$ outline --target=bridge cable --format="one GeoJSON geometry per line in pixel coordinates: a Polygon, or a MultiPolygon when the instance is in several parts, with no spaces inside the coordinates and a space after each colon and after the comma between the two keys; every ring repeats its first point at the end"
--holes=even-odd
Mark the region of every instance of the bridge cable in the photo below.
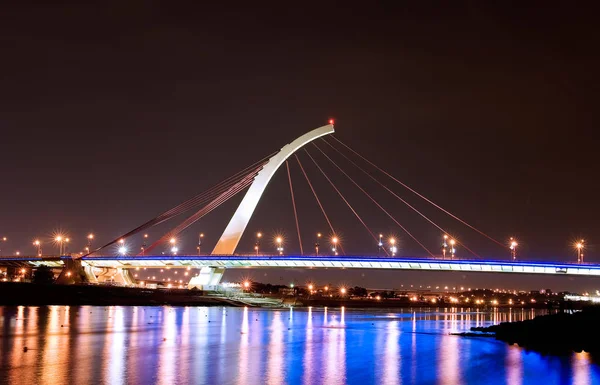
{"type": "Polygon", "coordinates": [[[501,242],[493,238],[482,231],[476,228],[468,223],[432,201],[426,197],[416,191],[387,172],[370,161],[366,158],[338,139],[332,135],[332,138],[356,155],[375,168],[402,186],[411,192],[456,220],[482,235],[490,240],[503,247],[506,248],[507,246],[501,242]]]}
{"type": "MultiPolygon", "coordinates": [[[[334,184],[331,180],[317,163],[310,153],[304,148],[305,151],[315,165],[330,184],[337,193],[350,209],[352,212],[373,238],[377,243],[378,239],[355,210],[344,196],[334,184]]],[[[389,257],[389,254],[384,247],[384,251],[389,257]]]]}
{"type": "MultiPolygon", "coordinates": [[[[295,157],[307,182],[325,218],[330,228],[333,235],[337,234],[336,233],[329,218],[326,213],[323,206],[320,201],[313,186],[308,177],[297,154],[294,154],[295,157]]],[[[340,243],[340,248],[343,253],[345,254],[344,250],[342,245],[340,243]]]]}
{"type": "Polygon", "coordinates": [[[249,175],[255,176],[269,159],[278,152],[274,152],[231,176],[218,183],[214,186],[192,198],[187,200],[174,208],[164,212],[152,219],[106,244],[90,252],[83,256],[88,256],[116,243],[121,239],[125,239],[148,228],[155,226],[183,213],[194,207],[214,198],[218,194],[229,188],[243,178],[249,175]],[[252,172],[248,173],[249,169],[252,172]]]}
{"type": "MultiPolygon", "coordinates": [[[[344,171],[334,162],[328,156],[327,158],[354,184],[358,188],[389,217],[405,232],[432,257],[435,258],[435,255],[426,247],[401,224],[386,210],[370,195],[361,187],[344,171]]],[[[321,149],[313,143],[319,150],[321,149]]]]}
{"type": "MultiPolygon", "coordinates": [[[[342,156],[374,181],[384,188],[387,191],[419,215],[445,234],[449,234],[448,232],[425,215],[406,201],[369,173],[334,147],[327,141],[323,140],[326,144],[338,152],[342,156]]],[[[464,244],[456,240],[456,242],[464,247],[468,251],[480,259],[482,257],[476,253],[464,244]]],[[[315,145],[321,152],[325,156],[333,163],[335,164],[331,158],[325,154],[315,143],[315,145]]]]}
{"type": "Polygon", "coordinates": [[[246,179],[242,180],[208,204],[186,219],[185,220],[147,248],[143,253],[146,253],[152,250],[156,247],[167,242],[170,238],[175,237],[190,226],[228,200],[242,191],[252,183],[253,175],[249,175],[246,179]]]}
{"type": "Polygon", "coordinates": [[[292,181],[291,177],[289,163],[287,159],[286,161],[286,165],[289,184],[293,208],[297,231],[299,242],[300,247],[301,255],[304,255],[303,250],[300,231],[298,218],[296,206],[294,196],[292,181]]]}

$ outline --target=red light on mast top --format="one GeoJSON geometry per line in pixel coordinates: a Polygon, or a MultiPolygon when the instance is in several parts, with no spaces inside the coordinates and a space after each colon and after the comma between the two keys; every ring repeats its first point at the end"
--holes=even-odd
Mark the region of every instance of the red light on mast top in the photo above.
{"type": "Polygon", "coordinates": [[[334,119],[329,119],[329,124],[332,125],[334,124],[334,119]]]}

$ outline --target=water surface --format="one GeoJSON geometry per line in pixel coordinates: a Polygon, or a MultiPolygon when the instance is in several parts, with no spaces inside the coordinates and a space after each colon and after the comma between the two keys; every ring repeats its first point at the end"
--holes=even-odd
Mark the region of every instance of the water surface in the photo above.
{"type": "Polygon", "coordinates": [[[467,338],[449,335],[450,332],[465,331],[472,327],[507,321],[532,318],[536,313],[532,310],[500,310],[485,312],[469,309],[400,309],[388,310],[310,309],[274,310],[247,308],[201,307],[96,307],[51,306],[47,307],[0,307],[0,383],[23,384],[188,384],[329,384],[542,384],[600,384],[600,367],[591,361],[587,352],[566,357],[549,357],[490,339],[467,338]]]}

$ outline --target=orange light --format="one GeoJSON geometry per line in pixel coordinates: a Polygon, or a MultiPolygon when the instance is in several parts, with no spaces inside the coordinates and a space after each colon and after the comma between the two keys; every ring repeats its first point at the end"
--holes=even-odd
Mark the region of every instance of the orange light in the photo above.
{"type": "Polygon", "coordinates": [[[329,124],[332,125],[334,124],[334,119],[329,119],[329,124]]]}

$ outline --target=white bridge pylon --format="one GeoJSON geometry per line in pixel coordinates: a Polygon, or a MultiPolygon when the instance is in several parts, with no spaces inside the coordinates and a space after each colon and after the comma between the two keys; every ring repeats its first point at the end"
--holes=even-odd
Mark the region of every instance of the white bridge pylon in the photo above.
{"type": "Polygon", "coordinates": [[[266,187],[273,176],[280,166],[293,154],[303,146],[320,137],[334,133],[334,128],[332,123],[313,130],[299,137],[292,142],[282,147],[278,153],[271,157],[259,172],[250,186],[244,197],[224,231],[212,252],[212,255],[229,255],[234,254],[238,244],[266,187]]]}

